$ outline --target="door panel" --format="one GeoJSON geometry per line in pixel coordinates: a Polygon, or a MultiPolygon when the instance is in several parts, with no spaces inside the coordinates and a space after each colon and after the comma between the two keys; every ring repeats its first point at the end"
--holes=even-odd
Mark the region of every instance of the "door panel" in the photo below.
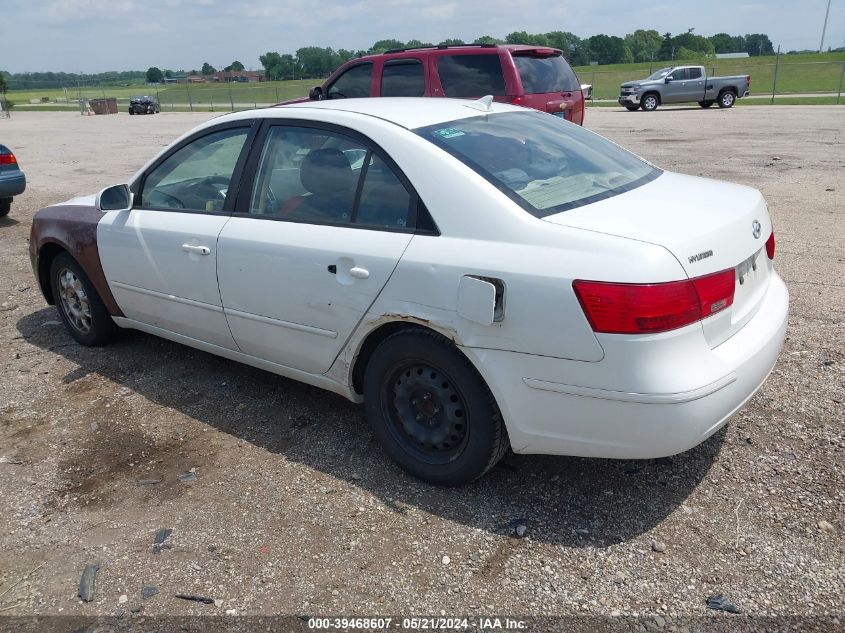
{"type": "Polygon", "coordinates": [[[233,182],[237,183],[250,131],[243,123],[209,130],[176,146],[145,173],[136,202],[137,208],[128,211],[108,213],[98,225],[98,247],[106,278],[118,303],[127,318],[229,349],[237,349],[224,316],[217,281],[217,239],[229,216],[226,210],[234,204],[236,187],[229,187],[233,182]]]}
{"type": "Polygon", "coordinates": [[[217,281],[217,238],[229,217],[224,215],[134,209],[129,211],[108,213],[98,225],[98,240],[99,252],[106,278],[118,304],[128,318],[230,349],[237,349],[223,313],[217,281]]]}
{"type": "Polygon", "coordinates": [[[218,270],[219,286],[229,325],[241,351],[259,358],[311,373],[323,373],[328,370],[350,335],[388,280],[411,238],[412,234],[241,217],[235,217],[224,227],[218,242],[218,270]]]}

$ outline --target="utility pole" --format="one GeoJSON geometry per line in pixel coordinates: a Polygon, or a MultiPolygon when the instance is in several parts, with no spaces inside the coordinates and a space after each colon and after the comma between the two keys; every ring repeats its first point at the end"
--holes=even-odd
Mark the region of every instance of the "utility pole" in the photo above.
{"type": "Polygon", "coordinates": [[[828,20],[830,7],[831,5],[831,0],[828,0],[828,2],[824,20],[819,49],[818,53],[822,53],[824,41],[825,36],[826,28],[828,20]]]}

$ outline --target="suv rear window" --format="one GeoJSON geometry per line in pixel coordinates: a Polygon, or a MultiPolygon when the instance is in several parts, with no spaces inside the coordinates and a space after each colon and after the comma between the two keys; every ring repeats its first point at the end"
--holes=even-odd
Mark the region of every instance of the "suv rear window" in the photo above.
{"type": "Polygon", "coordinates": [[[513,58],[522,82],[525,94],[580,91],[580,84],[574,72],[561,54],[545,55],[514,53],[513,58]]]}
{"type": "Polygon", "coordinates": [[[537,112],[504,112],[480,117],[473,117],[416,129],[416,133],[453,155],[482,176],[531,214],[541,218],[617,195],[643,185],[658,177],[663,172],[603,137],[553,116],[537,112]]]}
{"type": "Polygon", "coordinates": [[[447,97],[463,98],[505,94],[505,85],[502,67],[498,54],[477,55],[442,55],[438,57],[438,71],[443,89],[447,97]]]}

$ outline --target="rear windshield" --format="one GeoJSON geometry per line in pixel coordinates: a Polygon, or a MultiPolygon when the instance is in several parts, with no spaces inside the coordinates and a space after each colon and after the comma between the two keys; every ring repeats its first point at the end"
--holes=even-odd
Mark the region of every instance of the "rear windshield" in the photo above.
{"type": "Polygon", "coordinates": [[[442,55],[438,57],[438,72],[445,95],[454,98],[479,97],[487,95],[505,95],[505,83],[500,59],[498,54],[466,54],[464,55],[442,55]]]}
{"type": "Polygon", "coordinates": [[[522,82],[525,94],[580,91],[580,84],[574,72],[561,54],[549,55],[525,54],[514,54],[513,58],[522,82]]]}
{"type": "Polygon", "coordinates": [[[453,155],[485,178],[529,212],[537,217],[544,217],[617,195],[647,183],[659,176],[661,171],[603,137],[551,115],[537,112],[505,112],[444,123],[417,129],[416,133],[453,155]]]}

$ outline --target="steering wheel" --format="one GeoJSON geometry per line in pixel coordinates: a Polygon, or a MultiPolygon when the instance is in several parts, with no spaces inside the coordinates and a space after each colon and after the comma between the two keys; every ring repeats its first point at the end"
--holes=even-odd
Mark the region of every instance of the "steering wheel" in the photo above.
{"type": "Polygon", "coordinates": [[[224,176],[215,175],[201,179],[187,188],[187,191],[196,196],[201,198],[212,199],[225,199],[225,194],[215,185],[220,185],[224,188],[228,187],[230,179],[224,176]]]}
{"type": "MultiPolygon", "coordinates": [[[[155,191],[155,195],[163,196],[175,202],[176,208],[180,208],[184,209],[186,207],[183,201],[177,197],[164,191],[158,190],[155,191]]],[[[173,205],[167,204],[161,206],[175,206],[173,205]]]]}

